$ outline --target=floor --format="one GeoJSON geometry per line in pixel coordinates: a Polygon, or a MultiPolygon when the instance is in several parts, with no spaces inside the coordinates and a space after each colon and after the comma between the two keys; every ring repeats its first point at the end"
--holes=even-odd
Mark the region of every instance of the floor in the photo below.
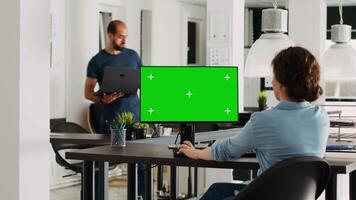
{"type": "MultiPolygon", "coordinates": [[[[53,190],[51,190],[50,195],[50,200],[80,200],[80,185],[72,187],[71,187],[53,190]]],[[[109,199],[116,200],[123,200],[127,198],[126,188],[122,187],[110,187],[109,192],[109,199]]]]}
{"type": "MultiPolygon", "coordinates": [[[[80,200],[80,192],[81,188],[80,184],[75,186],[58,189],[52,189],[50,192],[50,200],[80,200]]],[[[122,200],[127,199],[126,179],[124,182],[118,180],[110,182],[109,193],[109,200],[122,200]]],[[[153,179],[153,199],[157,199],[157,184],[156,179],[153,179]]],[[[164,168],[164,177],[168,180],[164,180],[164,184],[165,183],[169,182],[169,172],[168,168],[164,168]]],[[[112,170],[108,172],[114,174],[116,174],[115,170],[112,170]]],[[[155,175],[158,172],[154,172],[155,175]]]]}

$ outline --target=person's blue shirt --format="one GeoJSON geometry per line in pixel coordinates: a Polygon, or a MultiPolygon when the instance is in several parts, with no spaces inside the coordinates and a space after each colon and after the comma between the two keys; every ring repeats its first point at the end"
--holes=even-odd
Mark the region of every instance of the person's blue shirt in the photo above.
{"type": "MultiPolygon", "coordinates": [[[[132,49],[124,48],[119,54],[115,55],[110,54],[103,50],[96,54],[89,62],[87,69],[87,77],[97,79],[100,87],[102,82],[104,70],[106,66],[120,67],[141,68],[142,64],[141,60],[138,54],[132,49]]],[[[136,121],[140,120],[139,119],[139,99],[137,94],[133,95],[125,94],[124,96],[119,98],[115,101],[109,104],[102,104],[102,118],[99,124],[99,133],[108,133],[108,127],[106,123],[111,123],[118,114],[124,112],[133,112],[136,121]]]]}
{"type": "Polygon", "coordinates": [[[228,160],[239,157],[248,151],[252,150],[256,150],[256,155],[260,166],[259,175],[273,165],[285,159],[298,156],[316,156],[323,157],[326,149],[329,126],[329,120],[326,111],[322,107],[310,104],[309,102],[296,103],[283,101],[273,108],[262,112],[253,113],[251,118],[241,131],[234,136],[220,141],[215,142],[212,146],[211,151],[214,160],[228,160]]]}

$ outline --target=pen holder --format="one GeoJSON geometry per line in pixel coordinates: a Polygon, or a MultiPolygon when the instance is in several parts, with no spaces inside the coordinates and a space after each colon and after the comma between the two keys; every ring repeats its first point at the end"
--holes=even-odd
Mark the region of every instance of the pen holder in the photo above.
{"type": "Polygon", "coordinates": [[[111,146],[114,147],[125,147],[126,145],[126,129],[112,129],[114,128],[110,129],[111,135],[111,146]]]}

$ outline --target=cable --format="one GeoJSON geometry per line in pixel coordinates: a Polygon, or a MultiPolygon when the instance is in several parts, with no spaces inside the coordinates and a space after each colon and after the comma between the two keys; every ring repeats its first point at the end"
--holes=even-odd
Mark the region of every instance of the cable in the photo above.
{"type": "Polygon", "coordinates": [[[277,0],[273,0],[273,6],[276,10],[278,7],[278,1],[277,0]]]}
{"type": "Polygon", "coordinates": [[[181,134],[178,132],[176,137],[175,140],[174,144],[177,144],[178,136],[181,134]]]}
{"type": "Polygon", "coordinates": [[[339,0],[339,8],[340,22],[341,26],[342,25],[344,21],[343,20],[343,0],[339,0]]]}

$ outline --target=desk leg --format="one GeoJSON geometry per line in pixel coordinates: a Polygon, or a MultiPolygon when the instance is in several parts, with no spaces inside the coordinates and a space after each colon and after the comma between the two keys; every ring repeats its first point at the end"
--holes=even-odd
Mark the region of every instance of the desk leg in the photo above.
{"type": "Polygon", "coordinates": [[[325,194],[325,200],[336,200],[337,198],[337,174],[332,173],[330,181],[326,189],[325,194]]]}
{"type": "Polygon", "coordinates": [[[83,164],[83,180],[82,184],[83,190],[83,200],[93,200],[94,198],[93,181],[95,170],[93,161],[84,161],[83,164]]]}
{"type": "Polygon", "coordinates": [[[198,167],[194,167],[194,193],[195,197],[198,197],[198,167]]]}
{"type": "Polygon", "coordinates": [[[187,183],[188,181],[187,186],[188,187],[187,190],[188,191],[187,194],[188,198],[191,198],[193,196],[192,191],[192,178],[191,167],[188,167],[188,178],[187,183]]]}
{"type": "Polygon", "coordinates": [[[163,186],[163,167],[162,165],[158,165],[157,181],[157,191],[158,191],[162,190],[163,186]]]}
{"type": "Polygon", "coordinates": [[[145,166],[144,181],[145,188],[144,189],[144,200],[151,200],[152,198],[152,177],[151,166],[150,164],[146,164],[145,166]]]}
{"type": "Polygon", "coordinates": [[[107,162],[99,162],[98,165],[99,170],[98,175],[98,179],[96,184],[98,184],[98,188],[97,195],[98,199],[103,200],[108,200],[108,177],[109,163],[107,162]]]}
{"type": "Polygon", "coordinates": [[[176,166],[171,166],[170,169],[170,177],[171,181],[170,192],[171,200],[176,200],[177,198],[176,188],[176,184],[177,180],[176,181],[177,174],[177,170],[176,166]]]}
{"type": "Polygon", "coordinates": [[[127,178],[128,183],[127,184],[127,199],[130,200],[136,200],[137,196],[136,198],[136,164],[132,164],[128,163],[127,171],[128,170],[127,174],[128,180],[127,178]]]}
{"type": "Polygon", "coordinates": [[[349,175],[349,190],[350,200],[356,200],[356,190],[355,192],[356,188],[356,171],[352,172],[349,175]]]}

